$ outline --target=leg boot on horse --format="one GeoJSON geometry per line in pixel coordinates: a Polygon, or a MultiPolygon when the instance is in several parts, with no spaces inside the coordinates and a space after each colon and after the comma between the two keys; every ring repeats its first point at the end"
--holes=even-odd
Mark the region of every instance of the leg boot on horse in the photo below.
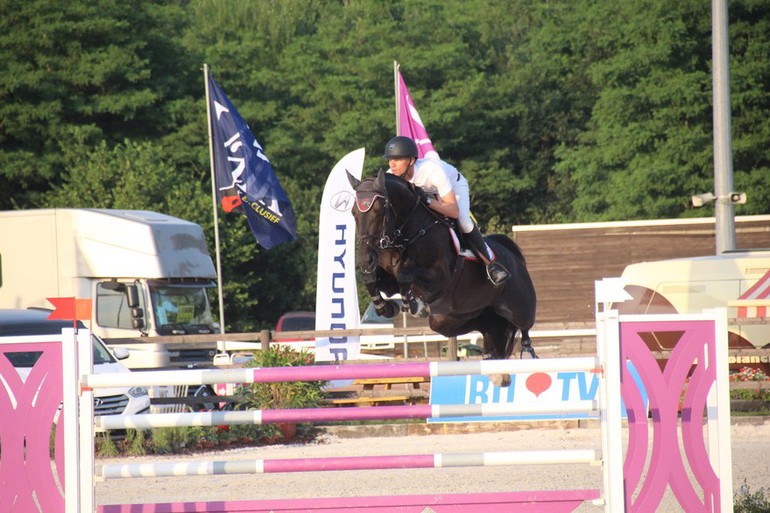
{"type": "Polygon", "coordinates": [[[409,288],[406,293],[405,297],[403,299],[403,310],[408,311],[413,317],[422,318],[429,317],[430,312],[426,304],[419,298],[415,296],[411,288],[409,288]]]}
{"type": "Polygon", "coordinates": [[[511,277],[506,268],[499,262],[490,260],[487,253],[487,247],[477,225],[474,225],[474,229],[470,232],[464,234],[466,240],[473,252],[486,267],[487,276],[494,286],[498,287],[505,283],[511,277]]]}

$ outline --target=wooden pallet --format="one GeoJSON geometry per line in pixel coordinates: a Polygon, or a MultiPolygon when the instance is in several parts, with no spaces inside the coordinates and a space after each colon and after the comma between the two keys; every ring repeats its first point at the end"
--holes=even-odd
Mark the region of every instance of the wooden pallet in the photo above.
{"type": "Polygon", "coordinates": [[[391,403],[408,404],[411,398],[407,396],[393,396],[371,397],[364,396],[362,397],[332,398],[323,400],[321,404],[332,406],[375,406],[382,403],[391,403]]]}

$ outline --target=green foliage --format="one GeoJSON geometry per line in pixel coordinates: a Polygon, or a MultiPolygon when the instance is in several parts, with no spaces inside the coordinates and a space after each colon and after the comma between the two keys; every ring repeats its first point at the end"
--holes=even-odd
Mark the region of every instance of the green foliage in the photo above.
{"type": "Polygon", "coordinates": [[[165,427],[152,430],[152,441],[151,448],[153,453],[158,454],[174,454],[197,447],[202,435],[202,429],[195,427],[165,427]]]}
{"type": "Polygon", "coordinates": [[[0,138],[2,145],[0,156],[0,188],[17,191],[13,198],[6,195],[0,200],[0,206],[22,208],[35,201],[36,193],[60,182],[61,174],[59,148],[71,141],[73,130],[80,129],[92,144],[106,140],[109,144],[128,138],[147,139],[160,137],[172,128],[173,121],[166,111],[174,99],[184,96],[191,55],[180,51],[178,35],[186,21],[186,11],[173,3],[138,2],[128,3],[106,0],[98,2],[76,0],[62,4],[49,0],[4,0],[0,21],[0,59],[3,63],[3,71],[0,75],[0,138]]]}
{"type": "Polygon", "coordinates": [[[147,452],[145,436],[145,431],[130,429],[126,431],[126,437],[122,442],[123,454],[138,456],[145,455],[147,452]]]}
{"type": "MultiPolygon", "coordinates": [[[[256,245],[243,217],[219,213],[226,330],[248,332],[270,327],[283,311],[314,308],[319,204],[327,174],[342,155],[366,147],[365,175],[382,168],[381,150],[395,130],[392,61],[397,60],[419,111],[439,153],[463,172],[471,183],[472,209],[485,232],[508,232],[512,224],[711,216],[711,207],[693,211],[687,200],[692,194],[713,190],[710,5],[696,0],[595,3],[584,0],[537,2],[490,0],[441,0],[376,2],[308,0],[225,2],[215,0],[118,2],[103,1],[3,0],[0,21],[0,185],[0,209],[70,206],[156,210],[202,224],[214,255],[214,232],[202,63],[206,63],[261,142],[297,212],[299,240],[265,252],[256,245]]],[[[734,189],[748,192],[748,203],[735,207],[738,214],[770,214],[770,3],[753,0],[737,0],[729,5],[734,189]]]]}
{"type": "Polygon", "coordinates": [[[110,438],[109,432],[98,432],[95,437],[95,454],[102,457],[108,457],[120,455],[120,452],[114,441],[110,438]]]}
{"type": "Polygon", "coordinates": [[[734,495],[734,513],[766,513],[770,512],[770,495],[764,487],[752,493],[749,486],[745,482],[734,495]]]}
{"type": "Polygon", "coordinates": [[[195,189],[190,189],[188,180],[174,172],[174,168],[164,159],[163,150],[154,143],[139,143],[128,140],[110,147],[103,141],[94,147],[87,145],[82,137],[78,137],[69,144],[62,146],[61,151],[65,180],[62,185],[57,186],[40,201],[44,207],[143,209],[170,213],[169,199],[173,199],[172,205],[187,205],[200,196],[195,189]]]}
{"type": "MultiPolygon", "coordinates": [[[[238,403],[240,407],[250,409],[288,409],[314,407],[319,405],[324,396],[325,381],[298,381],[294,382],[254,383],[241,386],[238,392],[239,399],[238,403]]],[[[272,345],[267,350],[253,352],[254,358],[244,366],[257,368],[268,367],[303,366],[313,365],[314,356],[303,349],[300,353],[287,346],[272,345]]]]}
{"type": "Polygon", "coordinates": [[[744,400],[749,400],[770,401],[770,389],[762,389],[758,388],[756,389],[731,389],[730,394],[731,399],[744,400]]]}

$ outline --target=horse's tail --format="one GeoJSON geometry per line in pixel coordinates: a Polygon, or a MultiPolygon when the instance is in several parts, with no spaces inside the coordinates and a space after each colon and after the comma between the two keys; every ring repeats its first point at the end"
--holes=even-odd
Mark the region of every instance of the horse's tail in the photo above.
{"type": "Polygon", "coordinates": [[[494,234],[486,236],[493,240],[502,245],[511,251],[514,255],[517,258],[526,264],[526,260],[520,248],[512,239],[507,236],[500,234],[494,234]]]}

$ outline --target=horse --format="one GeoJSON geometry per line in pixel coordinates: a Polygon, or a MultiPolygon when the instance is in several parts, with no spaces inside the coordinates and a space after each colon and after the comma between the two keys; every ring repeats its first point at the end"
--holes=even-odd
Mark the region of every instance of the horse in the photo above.
{"type": "MultiPolygon", "coordinates": [[[[356,205],[351,209],[356,222],[358,244],[357,263],[363,277],[363,282],[379,314],[390,318],[399,313],[397,304],[382,297],[381,292],[389,297],[399,292],[404,299],[409,291],[427,307],[430,329],[448,338],[477,330],[483,335],[485,359],[509,359],[514,349],[517,333],[521,334],[521,358],[526,353],[533,358],[537,358],[528,333],[535,321],[536,307],[536,294],[522,251],[514,241],[503,235],[486,236],[485,240],[497,259],[507,268],[511,276],[501,287],[495,287],[487,278],[485,266],[474,257],[470,258],[459,252],[451,222],[429,209],[424,199],[425,192],[405,180],[382,170],[375,176],[360,180],[348,173],[348,179],[356,194],[356,205]]],[[[510,376],[497,378],[504,385],[510,382],[510,376]]]]}

